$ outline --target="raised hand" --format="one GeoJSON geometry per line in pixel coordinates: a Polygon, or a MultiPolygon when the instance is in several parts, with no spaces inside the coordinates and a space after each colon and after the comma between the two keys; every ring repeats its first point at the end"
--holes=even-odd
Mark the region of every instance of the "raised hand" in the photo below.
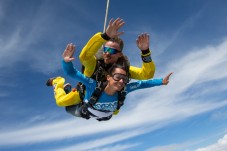
{"type": "Polygon", "coordinates": [[[125,32],[121,31],[123,32],[118,32],[118,31],[125,23],[123,20],[123,19],[118,18],[115,20],[112,18],[109,22],[108,26],[105,32],[110,38],[114,38],[119,36],[123,34],[125,32]]]}
{"type": "Polygon", "coordinates": [[[164,78],[162,82],[164,84],[162,85],[166,85],[170,82],[169,81],[170,76],[174,73],[172,72],[170,73],[164,78]]]}
{"type": "Polygon", "coordinates": [[[62,55],[63,58],[65,62],[70,62],[76,59],[73,57],[75,50],[75,44],[74,46],[71,42],[70,44],[68,44],[62,55]]]}
{"type": "Polygon", "coordinates": [[[141,34],[140,34],[136,40],[137,46],[140,50],[145,50],[149,49],[149,35],[147,33],[143,33],[141,34]]]}

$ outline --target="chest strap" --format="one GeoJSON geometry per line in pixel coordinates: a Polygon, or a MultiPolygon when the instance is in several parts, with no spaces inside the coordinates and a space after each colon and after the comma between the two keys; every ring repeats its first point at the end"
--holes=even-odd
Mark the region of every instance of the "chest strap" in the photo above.
{"type": "Polygon", "coordinates": [[[98,83],[97,81],[97,85],[90,98],[88,102],[88,104],[92,106],[96,104],[102,93],[104,89],[106,84],[102,83],[104,82],[99,81],[98,83]]]}

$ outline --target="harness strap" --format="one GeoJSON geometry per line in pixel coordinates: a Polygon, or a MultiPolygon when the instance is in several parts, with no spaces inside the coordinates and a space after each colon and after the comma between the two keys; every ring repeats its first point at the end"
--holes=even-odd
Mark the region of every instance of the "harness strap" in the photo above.
{"type": "Polygon", "coordinates": [[[112,115],[109,115],[111,116],[99,118],[96,120],[101,121],[106,121],[110,119],[111,119],[112,115]]]}
{"type": "Polygon", "coordinates": [[[99,81],[98,83],[97,81],[97,85],[91,96],[91,97],[88,102],[91,106],[95,105],[100,97],[102,92],[103,92],[103,91],[105,87],[103,83],[104,82],[99,81]]]}
{"type": "Polygon", "coordinates": [[[80,110],[80,114],[82,118],[89,119],[90,119],[90,111],[89,113],[88,108],[86,104],[87,103],[83,103],[81,106],[80,110]]]}
{"type": "Polygon", "coordinates": [[[98,68],[96,72],[96,80],[101,81],[101,80],[103,76],[102,76],[104,71],[103,70],[102,66],[100,65],[100,61],[96,62],[98,63],[98,68]]]}
{"type": "MultiPolygon", "coordinates": [[[[97,81],[103,81],[105,76],[106,72],[103,66],[104,63],[103,60],[97,60],[97,63],[95,71],[92,75],[91,78],[95,79],[97,81]]],[[[78,83],[76,87],[76,89],[78,92],[81,100],[84,100],[85,93],[86,87],[83,83],[79,82],[78,83]]],[[[84,70],[85,68],[82,64],[81,72],[84,73],[84,70]]]]}
{"type": "Polygon", "coordinates": [[[106,80],[107,68],[105,65],[104,61],[102,60],[97,60],[96,68],[95,71],[91,77],[92,78],[96,80],[97,81],[105,81],[106,80]]]}
{"type": "Polygon", "coordinates": [[[118,92],[118,104],[117,109],[118,111],[121,107],[122,106],[124,105],[124,102],[126,95],[125,87],[124,89],[118,92]]]}
{"type": "MultiPolygon", "coordinates": [[[[88,119],[86,120],[90,119],[91,116],[96,117],[98,116],[96,116],[89,111],[88,108],[89,105],[85,103],[83,103],[80,108],[80,116],[83,118],[88,119]]],[[[110,119],[111,119],[112,115],[110,115],[110,116],[98,118],[96,118],[96,120],[101,121],[106,121],[110,119]]]]}
{"type": "Polygon", "coordinates": [[[78,82],[76,88],[76,89],[78,92],[81,100],[84,100],[84,95],[85,97],[84,93],[85,95],[85,90],[86,88],[84,84],[80,82],[78,82]]]}

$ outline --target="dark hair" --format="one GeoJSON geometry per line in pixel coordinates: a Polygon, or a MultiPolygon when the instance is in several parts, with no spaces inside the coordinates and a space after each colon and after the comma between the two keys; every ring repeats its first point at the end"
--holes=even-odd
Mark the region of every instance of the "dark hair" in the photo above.
{"type": "Polygon", "coordinates": [[[119,37],[116,37],[109,40],[110,41],[115,42],[119,44],[120,50],[118,51],[123,51],[124,44],[123,40],[119,37]]]}
{"type": "Polygon", "coordinates": [[[111,75],[112,75],[112,73],[116,70],[114,69],[119,68],[125,71],[128,78],[130,79],[130,75],[129,68],[130,66],[128,61],[126,57],[124,56],[121,57],[117,59],[119,60],[115,61],[117,62],[113,64],[108,70],[108,74],[111,75]]]}

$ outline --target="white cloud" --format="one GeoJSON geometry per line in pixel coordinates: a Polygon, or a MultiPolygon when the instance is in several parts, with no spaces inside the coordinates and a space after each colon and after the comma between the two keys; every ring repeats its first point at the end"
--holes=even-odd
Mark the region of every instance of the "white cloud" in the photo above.
{"type": "Polygon", "coordinates": [[[174,151],[178,149],[183,149],[181,148],[185,146],[186,145],[178,144],[169,144],[171,145],[159,146],[150,148],[145,151],[174,151]]]}
{"type": "Polygon", "coordinates": [[[72,119],[74,120],[46,123],[41,125],[23,129],[15,129],[4,130],[4,132],[1,132],[0,140],[0,146],[3,145],[16,144],[33,143],[58,140],[73,137],[83,136],[88,135],[92,135],[98,133],[119,130],[125,130],[130,128],[141,127],[141,125],[147,126],[154,130],[164,125],[159,124],[161,123],[165,123],[166,120],[170,122],[172,120],[174,121],[191,116],[222,106],[223,104],[216,105],[214,104],[209,104],[209,106],[204,105],[198,106],[192,106],[192,104],[185,104],[185,106],[180,106],[178,105],[174,107],[172,106],[167,106],[163,108],[161,107],[157,108],[156,106],[149,108],[154,112],[148,112],[149,109],[145,108],[140,108],[140,110],[143,110],[152,116],[145,118],[141,118],[145,113],[141,111],[138,112],[134,111],[129,111],[134,114],[127,116],[131,113],[125,113],[124,115],[120,115],[115,119],[110,120],[112,121],[101,123],[94,123],[94,120],[88,121],[83,121],[83,119],[72,119]],[[192,112],[195,107],[197,112],[192,112]],[[24,139],[19,139],[22,135],[24,139]],[[184,107],[188,105],[188,108],[184,107]],[[183,110],[179,110],[180,107],[183,110]],[[12,141],[7,141],[10,139],[12,141]],[[58,130],[61,129],[61,131],[58,130]]]}
{"type": "Polygon", "coordinates": [[[220,139],[214,144],[209,145],[209,146],[197,149],[195,150],[198,151],[226,151],[227,149],[227,134],[225,134],[223,138],[220,139]]]}
{"type": "Polygon", "coordinates": [[[135,144],[120,144],[107,147],[100,148],[96,149],[88,150],[91,151],[124,151],[137,146],[141,144],[137,143],[135,144]]]}
{"type": "MultiPolygon", "coordinates": [[[[183,151],[181,150],[188,151],[224,151],[222,150],[215,150],[216,149],[212,148],[213,150],[199,150],[194,148],[198,148],[198,145],[199,146],[205,146],[200,144],[205,144],[203,143],[207,142],[217,136],[217,134],[215,134],[211,136],[206,137],[208,136],[206,136],[198,139],[194,138],[188,141],[180,143],[176,144],[178,143],[164,145],[160,146],[151,147],[146,150],[147,151],[183,151]]],[[[222,137],[218,142],[220,141],[223,142],[224,139],[222,137]]],[[[213,144],[208,146],[207,145],[208,149],[210,146],[216,146],[213,144]]],[[[200,148],[198,149],[207,149],[206,146],[205,148],[200,148]]],[[[226,136],[227,135],[223,136],[226,137],[226,136]]],[[[222,131],[221,133],[223,134],[222,131]]],[[[214,143],[217,144],[219,143],[214,143]]],[[[222,144],[224,143],[220,143],[222,144]]],[[[225,143],[226,145],[226,142],[225,143]]]]}
{"type": "MultiPolygon", "coordinates": [[[[87,141],[83,143],[80,142],[79,144],[67,147],[55,149],[57,151],[62,151],[66,150],[69,151],[80,150],[78,151],[93,149],[91,148],[96,148],[110,144],[111,144],[131,138],[145,133],[147,131],[143,130],[132,130],[134,131],[130,131],[122,133],[120,133],[112,136],[96,139],[98,140],[87,141]]],[[[139,144],[133,144],[135,145],[125,146],[120,146],[124,148],[133,147],[139,144]]],[[[114,148],[118,150],[120,150],[119,146],[115,146],[114,148]]],[[[112,146],[107,148],[111,148],[111,150],[113,150],[112,146]]]]}

